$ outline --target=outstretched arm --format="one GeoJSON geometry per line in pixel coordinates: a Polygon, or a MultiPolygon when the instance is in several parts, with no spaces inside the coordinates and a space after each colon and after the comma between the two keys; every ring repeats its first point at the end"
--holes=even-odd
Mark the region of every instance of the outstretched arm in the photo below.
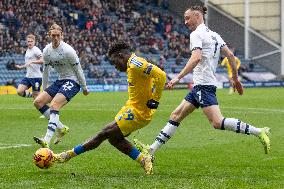
{"type": "Polygon", "coordinates": [[[173,86],[177,83],[186,75],[194,69],[201,60],[201,53],[202,53],[201,49],[197,48],[192,51],[192,54],[186,65],[177,76],[170,81],[167,86],[169,89],[173,89],[173,86]]]}
{"type": "Polygon", "coordinates": [[[24,64],[25,65],[16,65],[14,66],[18,69],[23,69],[27,67],[28,65],[33,64],[43,64],[43,58],[41,57],[35,60],[33,60],[24,64]]]}

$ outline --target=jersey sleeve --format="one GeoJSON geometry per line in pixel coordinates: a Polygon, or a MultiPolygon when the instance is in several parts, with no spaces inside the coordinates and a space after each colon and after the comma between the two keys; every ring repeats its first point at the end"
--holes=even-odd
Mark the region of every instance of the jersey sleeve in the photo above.
{"type": "Polygon", "coordinates": [[[226,43],[225,42],[220,35],[216,33],[217,34],[217,38],[218,42],[220,45],[220,51],[225,45],[226,47],[226,43]]]}
{"type": "Polygon", "coordinates": [[[163,71],[158,67],[157,66],[147,62],[147,61],[142,58],[138,57],[131,60],[131,64],[134,64],[133,69],[134,69],[142,75],[149,78],[152,78],[154,83],[155,89],[152,96],[153,100],[158,101],[160,100],[165,84],[166,80],[166,73],[163,71]]]}
{"type": "Polygon", "coordinates": [[[46,89],[48,84],[49,70],[50,66],[48,65],[46,52],[44,49],[43,58],[43,71],[42,86],[44,91],[46,89]]]}
{"type": "Polygon", "coordinates": [[[197,49],[203,50],[202,49],[202,39],[200,35],[196,32],[192,32],[190,35],[190,50],[193,51],[197,49]]]}
{"type": "Polygon", "coordinates": [[[81,66],[79,59],[75,51],[76,50],[71,49],[71,50],[67,52],[67,56],[69,60],[71,65],[72,65],[75,72],[79,81],[83,88],[83,89],[87,89],[87,87],[85,77],[82,69],[81,66]]]}
{"type": "Polygon", "coordinates": [[[149,75],[154,81],[155,90],[153,94],[153,100],[158,101],[160,100],[162,93],[163,90],[166,82],[166,73],[163,71],[158,67],[152,64],[148,63],[146,68],[144,72],[144,73],[149,75]]]}
{"type": "Polygon", "coordinates": [[[38,59],[42,57],[43,55],[40,49],[38,48],[36,48],[35,55],[36,58],[38,59]]]}

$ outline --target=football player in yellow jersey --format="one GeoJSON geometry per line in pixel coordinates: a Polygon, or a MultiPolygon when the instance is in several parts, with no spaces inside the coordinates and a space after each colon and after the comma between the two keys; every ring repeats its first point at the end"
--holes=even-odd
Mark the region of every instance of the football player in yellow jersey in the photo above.
{"type": "Polygon", "coordinates": [[[153,114],[158,107],[159,103],[166,80],[166,73],[156,66],[146,61],[145,59],[138,57],[130,51],[130,46],[123,42],[118,42],[111,46],[108,54],[111,62],[117,70],[127,73],[128,83],[128,92],[129,98],[125,105],[115,117],[114,121],[106,125],[107,126],[95,136],[84,143],[75,147],[71,150],[54,155],[55,161],[62,163],[67,161],[71,158],[90,150],[97,148],[104,140],[108,139],[109,143],[134,160],[138,161],[144,169],[147,174],[152,174],[153,168],[152,162],[150,154],[143,152],[139,152],[136,147],[131,144],[125,137],[136,130],[145,127],[151,121],[153,114]]]}
{"type": "MultiPolygon", "coordinates": [[[[232,86],[232,77],[233,77],[232,73],[232,69],[229,62],[227,57],[225,57],[221,63],[221,66],[225,66],[225,65],[227,66],[227,70],[229,79],[231,86],[229,90],[229,94],[231,94],[235,91],[234,90],[232,86]]],[[[237,72],[240,67],[241,63],[238,57],[235,57],[236,68],[237,72]]]]}

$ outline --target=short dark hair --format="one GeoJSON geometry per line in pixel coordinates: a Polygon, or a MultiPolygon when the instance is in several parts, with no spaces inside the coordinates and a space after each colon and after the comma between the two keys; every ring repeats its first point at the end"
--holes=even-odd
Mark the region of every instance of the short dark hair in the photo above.
{"type": "Polygon", "coordinates": [[[109,57],[113,54],[117,52],[120,52],[122,50],[128,50],[129,52],[130,48],[130,44],[129,46],[126,42],[120,41],[117,42],[111,45],[110,49],[109,47],[108,55],[109,57]]]}
{"type": "Polygon", "coordinates": [[[189,7],[189,9],[194,11],[195,10],[201,12],[204,16],[207,12],[207,8],[204,6],[197,5],[189,7]]]}

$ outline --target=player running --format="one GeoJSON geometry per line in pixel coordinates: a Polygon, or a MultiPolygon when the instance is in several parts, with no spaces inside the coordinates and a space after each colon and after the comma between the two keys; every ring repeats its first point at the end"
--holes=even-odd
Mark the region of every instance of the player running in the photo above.
{"type": "Polygon", "coordinates": [[[45,47],[43,51],[44,68],[43,69],[43,91],[34,101],[35,106],[49,121],[46,134],[44,138],[34,137],[34,140],[43,147],[49,147],[50,141],[53,136],[55,131],[57,130],[57,134],[53,144],[59,143],[64,135],[68,133],[69,128],[61,123],[59,119],[59,110],[73,98],[80,90],[80,83],[83,88],[83,94],[86,95],[89,93],[87,88],[85,78],[80,64],[79,59],[75,51],[71,46],[66,43],[62,41],[63,35],[62,29],[58,24],[53,24],[50,28],[48,34],[52,42],[45,47]],[[47,87],[48,82],[49,68],[52,66],[59,75],[59,79],[54,82],[51,86],[47,87]],[[46,104],[50,103],[50,107],[46,104]]]}
{"type": "Polygon", "coordinates": [[[135,131],[144,127],[149,124],[155,111],[158,107],[159,103],[166,80],[166,74],[161,69],[154,65],[149,63],[141,57],[137,57],[134,53],[131,53],[130,48],[125,42],[118,42],[111,46],[108,54],[111,62],[117,70],[127,73],[128,83],[128,94],[129,98],[124,107],[118,112],[113,121],[106,125],[107,126],[95,136],[90,139],[86,142],[75,147],[71,150],[66,151],[59,154],[55,154],[55,160],[58,162],[65,162],[72,158],[85,152],[97,148],[103,141],[108,139],[109,143],[123,153],[127,155],[134,160],[141,164],[147,174],[152,174],[153,168],[150,154],[144,153],[140,153],[125,137],[135,131]]]}
{"type": "Polygon", "coordinates": [[[33,34],[29,34],[28,36],[27,34],[26,40],[28,47],[25,54],[25,64],[23,65],[16,65],[14,66],[18,69],[22,69],[26,68],[26,75],[22,80],[18,86],[17,89],[17,94],[22,97],[30,98],[33,97],[34,99],[39,95],[41,86],[42,84],[42,77],[41,66],[43,62],[41,50],[37,47],[35,45],[35,37],[33,34]],[[27,90],[31,87],[32,87],[32,93],[27,90]]]}
{"type": "Polygon", "coordinates": [[[192,91],[185,97],[177,108],[173,111],[167,124],[160,132],[155,141],[151,146],[145,145],[137,140],[135,140],[137,148],[143,151],[149,151],[152,155],[173,136],[181,121],[198,108],[201,107],[203,112],[207,117],[212,126],[216,129],[226,130],[244,134],[257,136],[263,145],[266,155],[269,151],[270,147],[270,142],[269,138],[270,128],[257,128],[238,119],[232,118],[224,118],[220,110],[216,96],[216,80],[215,73],[219,57],[220,51],[227,57],[232,69],[232,84],[234,89],[241,95],[243,94],[243,88],[240,82],[239,82],[235,64],[235,58],[233,54],[229,49],[221,37],[216,33],[207,28],[204,24],[204,20],[203,18],[207,11],[206,7],[194,6],[184,12],[185,25],[193,32],[190,35],[190,47],[192,54],[184,69],[173,79],[167,85],[169,89],[173,89],[173,87],[181,79],[190,72],[193,71],[193,76],[194,86],[192,91]]]}

